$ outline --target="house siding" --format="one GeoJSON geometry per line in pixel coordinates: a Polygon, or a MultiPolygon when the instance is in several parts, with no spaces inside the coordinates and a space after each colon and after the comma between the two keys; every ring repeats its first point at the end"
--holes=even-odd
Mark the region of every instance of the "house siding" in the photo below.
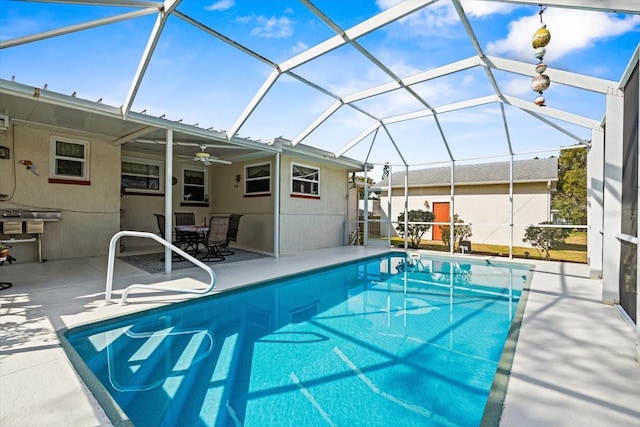
{"type": "Polygon", "coordinates": [[[346,215],[346,197],[348,174],[346,170],[308,161],[301,161],[288,156],[283,156],[281,170],[281,219],[280,230],[281,252],[285,254],[305,250],[342,246],[344,242],[344,231],[346,215]],[[306,164],[320,169],[320,199],[299,198],[291,196],[290,186],[291,162],[306,164]]]}
{"type": "Polygon", "coordinates": [[[240,247],[269,253],[273,253],[274,239],[273,225],[275,172],[275,156],[271,155],[265,158],[243,162],[235,162],[231,165],[219,165],[211,167],[210,182],[211,194],[209,215],[216,214],[229,214],[233,213],[242,214],[239,226],[236,245],[240,247]],[[244,193],[245,183],[245,166],[271,162],[271,194],[265,195],[246,197],[244,193]],[[237,175],[241,175],[241,181],[236,185],[235,179],[237,175]]]}
{"type": "MultiPolygon", "coordinates": [[[[508,245],[510,240],[510,211],[509,184],[493,184],[489,185],[455,185],[454,211],[464,222],[472,224],[472,236],[470,240],[477,243],[508,245]]],[[[513,244],[517,246],[529,246],[522,241],[527,225],[536,224],[549,219],[550,207],[550,200],[547,183],[514,183],[513,212],[514,233],[513,244]]],[[[451,202],[451,189],[449,185],[439,187],[418,187],[409,189],[408,210],[425,210],[425,200],[429,202],[429,206],[439,202],[451,202]]],[[[391,218],[394,222],[401,212],[404,205],[404,195],[403,189],[393,189],[391,218]]],[[[388,198],[383,194],[380,204],[385,212],[387,208],[388,198]]],[[[423,237],[427,240],[432,239],[433,230],[429,230],[423,237]]],[[[389,214],[384,212],[385,217],[389,214]]]]}
{"type": "MultiPolygon", "coordinates": [[[[46,222],[44,226],[43,244],[43,259],[58,259],[107,254],[110,238],[120,229],[120,165],[121,147],[112,145],[106,141],[68,133],[12,124],[10,130],[0,135],[0,145],[11,147],[11,159],[0,161],[0,193],[10,195],[10,199],[0,202],[0,208],[11,209],[62,209],[62,220],[58,222],[46,222]],[[50,138],[52,135],[90,142],[90,185],[78,185],[49,183],[50,138]],[[39,176],[26,169],[18,160],[32,160],[39,176]]],[[[21,262],[38,261],[38,256],[36,243],[14,243],[11,248],[11,255],[21,262]]],[[[27,238],[31,236],[23,235],[15,238],[27,238]]],[[[0,235],[3,240],[9,236],[0,235]]]]}
{"type": "MultiPolygon", "coordinates": [[[[164,195],[120,194],[122,156],[164,161],[164,155],[131,151],[105,140],[81,136],[79,131],[60,132],[31,125],[13,125],[11,130],[0,134],[0,144],[11,148],[11,159],[0,161],[0,194],[12,195],[10,200],[0,201],[0,209],[62,209],[62,222],[46,222],[43,243],[44,259],[58,259],[107,254],[111,237],[120,230],[133,230],[160,234],[154,213],[163,213],[165,209],[164,195]],[[90,185],[49,184],[50,139],[52,135],[90,142],[90,185]],[[17,162],[29,158],[37,167],[38,177],[17,162]]],[[[173,187],[172,212],[194,212],[197,223],[214,214],[242,213],[236,246],[269,253],[274,251],[274,184],[278,181],[281,189],[280,224],[280,253],[291,253],[303,250],[342,246],[345,241],[346,197],[348,174],[346,168],[286,155],[281,155],[281,175],[275,178],[275,155],[266,153],[264,157],[226,165],[213,165],[208,168],[209,190],[209,206],[181,206],[182,164],[179,158],[174,158],[174,174],[178,181],[173,187]],[[290,195],[290,178],[292,161],[320,168],[320,199],[294,197],[290,195]],[[273,181],[270,194],[257,197],[244,196],[245,165],[271,161],[273,181]],[[243,177],[236,187],[235,175],[243,177]]],[[[126,237],[120,240],[121,255],[147,249],[157,244],[146,239],[126,237]]],[[[22,262],[38,261],[37,244],[16,244],[11,249],[11,254],[22,262]]],[[[173,177],[165,177],[165,188],[171,184],[173,177]]],[[[0,239],[8,239],[9,235],[0,235],[0,239]]]]}

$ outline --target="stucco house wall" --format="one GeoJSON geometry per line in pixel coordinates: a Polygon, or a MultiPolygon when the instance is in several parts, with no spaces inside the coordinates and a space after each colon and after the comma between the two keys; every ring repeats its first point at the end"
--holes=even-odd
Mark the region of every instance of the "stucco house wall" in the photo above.
{"type": "MultiPolygon", "coordinates": [[[[127,230],[151,232],[159,235],[159,230],[155,214],[164,214],[166,186],[172,186],[172,212],[193,212],[197,223],[201,223],[203,219],[209,217],[213,200],[210,196],[209,206],[187,205],[183,204],[181,189],[183,184],[183,166],[194,167],[192,161],[186,162],[182,158],[174,157],[173,162],[173,176],[164,178],[165,193],[159,194],[138,194],[126,191],[120,200],[121,205],[120,230],[127,230]],[[172,184],[174,176],[176,184],[172,184]]],[[[147,248],[151,245],[159,245],[154,242],[145,239],[125,237],[120,240],[124,253],[147,248]]],[[[142,153],[122,149],[122,157],[161,161],[164,169],[165,156],[150,152],[142,153]]],[[[207,174],[210,190],[211,184],[219,175],[218,171],[227,166],[217,165],[208,167],[207,174]]]]}
{"type": "Polygon", "coordinates": [[[237,239],[234,245],[243,248],[269,253],[273,252],[273,243],[274,181],[273,176],[275,169],[275,155],[269,157],[242,162],[235,162],[231,165],[219,165],[211,167],[210,182],[211,194],[209,216],[215,214],[230,214],[235,213],[243,215],[240,220],[237,239]],[[271,190],[269,195],[245,196],[245,170],[246,166],[254,165],[270,163],[272,173],[271,190]],[[236,183],[236,176],[240,175],[240,181],[236,183]]]}
{"type": "MultiPolygon", "coordinates": [[[[509,175],[509,162],[493,162],[495,163],[476,164],[456,166],[455,170],[456,174],[453,201],[451,196],[450,167],[444,167],[409,171],[408,186],[408,210],[433,210],[435,203],[453,203],[453,211],[464,223],[471,224],[472,233],[471,242],[501,245],[509,245],[511,237],[511,213],[509,175]]],[[[514,161],[513,168],[513,245],[531,247],[523,239],[526,229],[530,225],[551,220],[551,196],[556,187],[557,179],[557,158],[547,158],[514,161]]],[[[392,190],[391,213],[388,212],[388,178],[377,185],[381,188],[380,203],[382,211],[381,217],[386,220],[389,216],[395,222],[404,209],[404,172],[397,172],[392,175],[392,190]]],[[[435,225],[423,235],[423,239],[433,241],[435,225]]],[[[386,238],[386,227],[382,226],[381,235],[386,238]]],[[[392,228],[392,236],[398,236],[397,232],[392,228]]]]}
{"type": "MultiPolygon", "coordinates": [[[[11,160],[0,159],[0,194],[11,195],[0,203],[0,209],[61,209],[62,221],[45,223],[43,254],[45,259],[58,259],[107,254],[111,237],[120,230],[144,231],[160,234],[154,213],[162,214],[165,208],[165,194],[134,194],[120,189],[122,157],[139,158],[164,162],[164,156],[159,153],[130,151],[105,140],[80,136],[84,132],[72,130],[63,132],[33,125],[13,125],[9,131],[0,132],[0,144],[11,148],[11,160]],[[52,136],[90,142],[90,185],[49,183],[50,141],[52,136]],[[24,159],[31,160],[37,167],[38,176],[17,162],[24,159]]],[[[194,212],[198,223],[214,214],[242,213],[236,246],[269,253],[274,251],[274,221],[275,185],[279,183],[281,195],[280,216],[280,253],[287,253],[311,249],[341,246],[345,241],[345,222],[347,215],[347,168],[308,158],[281,154],[281,173],[279,177],[272,176],[271,192],[267,195],[249,197],[244,194],[246,165],[269,162],[274,175],[276,162],[275,154],[265,153],[263,157],[227,165],[214,165],[206,168],[210,195],[208,205],[184,205],[181,193],[183,164],[194,165],[177,157],[173,158],[175,185],[170,177],[164,177],[165,186],[173,185],[172,212],[194,212]],[[296,163],[320,168],[320,198],[291,196],[291,163],[296,163]],[[238,174],[241,178],[240,182],[235,182],[238,174]]],[[[23,262],[38,261],[37,244],[15,243],[11,249],[11,255],[23,262]]],[[[119,249],[122,255],[160,245],[145,239],[127,237],[121,239],[119,249]]],[[[9,239],[8,235],[0,235],[0,239],[9,239]]]]}
{"type": "MultiPolygon", "coordinates": [[[[44,223],[43,248],[43,259],[58,259],[103,254],[107,252],[110,238],[120,229],[120,197],[119,190],[121,149],[103,140],[44,128],[12,124],[9,130],[0,132],[0,144],[11,149],[11,158],[0,160],[0,193],[10,196],[0,203],[0,209],[62,209],[62,218],[61,222],[48,222],[44,223]],[[77,185],[65,183],[49,183],[50,140],[51,136],[90,142],[90,185],[77,185]],[[18,160],[30,160],[36,167],[37,175],[20,164],[18,160]]],[[[21,262],[38,261],[37,245],[33,243],[14,243],[10,250],[11,255],[21,262]]],[[[3,240],[8,239],[8,235],[0,235],[3,240]]],[[[16,238],[30,238],[28,234],[16,238]]]]}
{"type": "MultiPolygon", "coordinates": [[[[510,218],[509,184],[495,184],[493,185],[474,185],[456,186],[456,191],[454,199],[454,210],[464,222],[472,224],[472,236],[469,241],[480,243],[508,245],[510,237],[510,218]]],[[[514,185],[513,210],[514,226],[514,246],[530,246],[522,242],[526,227],[521,224],[536,224],[549,219],[550,205],[550,194],[545,183],[525,183],[514,185]]],[[[450,187],[426,187],[409,189],[408,210],[425,210],[425,200],[433,207],[433,203],[444,202],[450,202],[450,187]]],[[[402,190],[394,188],[391,206],[392,221],[396,221],[404,206],[404,195],[402,190]]],[[[385,194],[381,199],[381,208],[386,212],[388,199],[385,194]]],[[[422,237],[427,240],[431,240],[433,235],[433,227],[422,237]]],[[[386,227],[381,227],[382,234],[386,236],[386,227]]],[[[393,235],[398,236],[393,229],[393,235]]]]}
{"type": "Polygon", "coordinates": [[[295,159],[289,156],[282,156],[281,171],[281,196],[280,229],[281,253],[289,253],[306,250],[340,246],[344,244],[345,223],[347,207],[347,186],[348,174],[346,170],[321,164],[310,160],[303,160],[295,159]],[[319,168],[320,172],[319,198],[296,197],[291,195],[291,163],[298,163],[319,168]]]}

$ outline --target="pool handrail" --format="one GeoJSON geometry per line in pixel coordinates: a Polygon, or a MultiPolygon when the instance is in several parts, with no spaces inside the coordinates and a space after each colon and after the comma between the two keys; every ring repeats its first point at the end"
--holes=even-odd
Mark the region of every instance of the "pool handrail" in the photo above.
{"type": "Polygon", "coordinates": [[[127,236],[134,237],[149,238],[154,240],[193,263],[205,271],[210,277],[210,281],[208,287],[204,289],[189,289],[169,287],[152,284],[132,284],[125,289],[119,304],[123,305],[127,304],[126,300],[129,293],[132,289],[149,289],[173,292],[179,292],[199,294],[206,294],[215,288],[216,278],[215,272],[210,267],[186,252],[160,237],[155,234],[147,232],[131,231],[124,230],[117,233],[111,238],[109,249],[107,275],[106,279],[105,300],[107,304],[113,303],[111,298],[113,283],[113,275],[115,260],[115,250],[118,240],[122,237],[127,236]]]}

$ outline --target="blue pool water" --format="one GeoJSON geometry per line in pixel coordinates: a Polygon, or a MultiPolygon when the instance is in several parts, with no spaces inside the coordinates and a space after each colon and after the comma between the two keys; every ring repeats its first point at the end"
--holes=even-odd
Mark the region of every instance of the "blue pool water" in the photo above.
{"type": "Polygon", "coordinates": [[[461,262],[456,258],[425,258],[409,261],[400,253],[361,261],[232,292],[198,299],[67,331],[65,337],[93,374],[82,375],[101,402],[121,409],[136,426],[418,426],[476,426],[480,422],[521,292],[531,273],[521,265],[461,262]]]}

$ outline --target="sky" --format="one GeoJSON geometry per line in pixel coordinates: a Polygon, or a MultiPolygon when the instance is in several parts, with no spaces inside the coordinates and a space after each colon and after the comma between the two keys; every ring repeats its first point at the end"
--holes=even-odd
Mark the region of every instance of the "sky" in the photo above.
{"type": "MultiPolygon", "coordinates": [[[[76,92],[78,97],[116,106],[124,105],[157,14],[141,16],[111,24],[8,47],[1,43],[31,35],[138,10],[134,8],[0,0],[0,78],[67,94],[76,92]]],[[[274,68],[210,35],[173,14],[166,22],[132,106],[132,110],[221,131],[232,129],[274,68]]],[[[552,68],[619,82],[640,40],[640,16],[548,7],[541,15],[539,5],[518,5],[489,1],[466,0],[461,3],[483,53],[536,65],[530,39],[543,20],[552,35],[543,61],[552,68]]],[[[341,98],[392,81],[392,77],[351,45],[345,45],[293,69],[298,79],[282,74],[240,128],[238,135],[265,142],[277,136],[293,140],[335,102],[334,98],[299,81],[303,78],[341,98]]],[[[431,165],[454,158],[461,163],[510,153],[499,103],[491,103],[431,117],[391,124],[344,152],[344,156],[376,163],[431,165]]],[[[280,64],[333,37],[336,33],[299,0],[183,0],[177,10],[274,63],[280,64]]],[[[403,78],[478,55],[450,0],[440,0],[402,19],[359,38],[358,45],[397,76],[403,78]]],[[[355,109],[344,105],[301,142],[333,152],[342,150],[379,119],[426,109],[424,104],[403,89],[354,102],[355,109]]],[[[431,108],[495,94],[483,67],[476,67],[410,86],[414,93],[431,108]]],[[[548,155],[531,153],[574,144],[578,141],[517,108],[506,105],[505,112],[513,151],[523,158],[548,155]]],[[[312,0],[313,5],[344,31],[397,4],[397,0],[312,0]]],[[[605,113],[605,96],[552,82],[545,94],[546,106],[600,121],[605,113]]],[[[538,94],[531,90],[531,77],[493,70],[497,85],[504,94],[532,102],[538,94]]],[[[592,130],[550,119],[581,139],[590,140],[592,130]]]]}

